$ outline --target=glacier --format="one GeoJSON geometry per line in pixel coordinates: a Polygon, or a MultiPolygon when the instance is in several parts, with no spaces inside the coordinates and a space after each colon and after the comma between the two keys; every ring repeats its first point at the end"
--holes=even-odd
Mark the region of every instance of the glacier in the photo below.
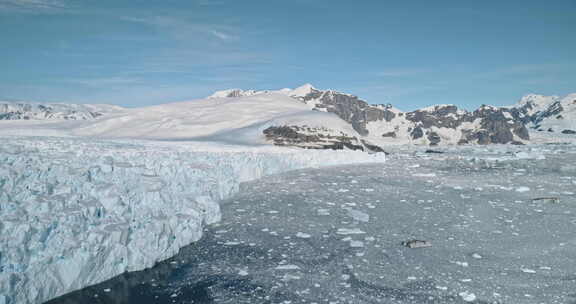
{"type": "Polygon", "coordinates": [[[179,249],[201,238],[204,225],[220,221],[219,202],[239,192],[239,183],[294,169],[344,164],[380,162],[386,161],[384,153],[373,154],[351,151],[316,151],[265,146],[243,147],[194,142],[157,142],[137,140],[111,140],[75,138],[5,136],[0,151],[0,303],[40,303],[68,292],[103,281],[125,272],[145,269],[178,253],[179,249]]]}

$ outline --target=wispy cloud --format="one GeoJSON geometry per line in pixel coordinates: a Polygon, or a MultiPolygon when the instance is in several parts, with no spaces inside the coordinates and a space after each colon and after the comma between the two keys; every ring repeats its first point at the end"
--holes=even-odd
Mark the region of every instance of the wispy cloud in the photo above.
{"type": "Polygon", "coordinates": [[[97,88],[100,87],[107,87],[121,85],[128,85],[128,84],[132,85],[140,83],[142,81],[139,79],[134,77],[116,76],[111,77],[90,78],[80,79],[71,79],[67,81],[71,83],[75,83],[88,86],[97,88]]]}
{"type": "Polygon", "coordinates": [[[538,73],[556,71],[567,66],[564,64],[544,63],[546,64],[521,64],[502,67],[497,69],[493,71],[494,73],[509,74],[519,74],[534,73],[538,73]]]}
{"type": "Polygon", "coordinates": [[[419,68],[393,68],[389,69],[386,69],[382,71],[377,73],[377,76],[382,77],[401,77],[414,76],[426,73],[431,72],[429,69],[419,68]]]}
{"type": "Polygon", "coordinates": [[[169,16],[160,16],[132,17],[122,17],[123,20],[142,24],[154,27],[159,31],[170,35],[174,38],[180,40],[188,40],[198,38],[198,35],[215,38],[221,41],[225,41],[238,40],[240,37],[232,27],[220,24],[209,24],[192,22],[184,18],[181,18],[169,16]]]}
{"type": "Polygon", "coordinates": [[[236,38],[236,37],[230,35],[220,31],[215,30],[211,30],[213,31],[210,31],[214,36],[222,40],[230,40],[236,38]]]}
{"type": "Polygon", "coordinates": [[[194,2],[198,5],[203,6],[211,6],[220,5],[224,5],[224,1],[216,0],[197,0],[194,2]]]}
{"type": "Polygon", "coordinates": [[[489,70],[476,73],[470,75],[472,78],[484,81],[498,81],[511,80],[527,84],[550,83],[554,81],[558,82],[566,80],[566,76],[576,67],[576,64],[541,63],[528,64],[520,64],[496,67],[489,70]]]}
{"type": "Polygon", "coordinates": [[[0,11],[9,11],[27,13],[44,13],[64,10],[68,8],[68,4],[62,0],[0,0],[0,11]]]}
{"type": "Polygon", "coordinates": [[[156,32],[155,38],[159,40],[158,47],[153,53],[144,51],[133,58],[140,63],[131,72],[139,74],[160,73],[189,73],[200,68],[205,68],[209,67],[213,70],[226,67],[229,72],[229,67],[237,65],[256,65],[269,63],[269,57],[259,51],[247,48],[242,44],[240,39],[241,29],[227,24],[217,23],[203,23],[180,16],[128,16],[121,18],[126,21],[141,24],[156,32]]]}

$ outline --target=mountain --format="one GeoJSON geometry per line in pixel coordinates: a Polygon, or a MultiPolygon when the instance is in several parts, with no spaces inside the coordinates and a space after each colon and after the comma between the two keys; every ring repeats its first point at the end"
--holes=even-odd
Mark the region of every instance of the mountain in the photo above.
{"type": "Polygon", "coordinates": [[[521,120],[513,115],[512,110],[484,105],[473,112],[463,110],[454,105],[437,105],[409,112],[403,112],[390,105],[372,105],[352,95],[329,90],[323,91],[311,88],[309,93],[298,98],[316,110],[334,113],[344,120],[351,124],[356,131],[370,140],[381,145],[390,144],[404,144],[408,143],[429,145],[450,144],[489,144],[494,143],[503,144],[510,143],[519,144],[529,141],[529,133],[521,120]]]}
{"type": "Polygon", "coordinates": [[[388,104],[371,104],[353,95],[331,90],[320,90],[309,84],[294,89],[269,90],[261,91],[234,89],[219,91],[204,99],[131,109],[102,105],[0,103],[0,120],[26,120],[26,123],[10,123],[10,128],[0,127],[0,134],[19,135],[86,136],[108,138],[128,138],[162,140],[191,140],[214,141],[244,145],[265,145],[288,146],[312,149],[347,149],[380,152],[383,146],[402,144],[426,145],[487,144],[524,144],[530,142],[531,135],[536,135],[545,140],[554,136],[576,137],[576,93],[563,98],[552,96],[528,95],[512,106],[500,107],[484,105],[473,111],[468,111],[449,104],[431,106],[406,113],[388,104]]]}
{"type": "Polygon", "coordinates": [[[568,134],[576,134],[576,93],[568,95],[563,98],[556,96],[546,96],[533,94],[525,96],[515,105],[510,107],[518,110],[517,116],[530,128],[540,132],[546,132],[568,134]]]}
{"type": "Polygon", "coordinates": [[[437,105],[409,112],[403,112],[390,105],[372,105],[356,96],[331,90],[318,90],[311,85],[307,84],[293,90],[285,89],[274,91],[260,91],[235,89],[217,92],[208,98],[225,98],[255,96],[261,94],[281,94],[295,98],[306,104],[313,110],[324,112],[333,113],[351,125],[365,140],[379,145],[398,144],[416,144],[425,145],[454,144],[505,144],[509,143],[518,144],[526,143],[530,138],[524,122],[518,115],[514,115],[515,109],[501,108],[484,105],[473,112],[463,110],[454,105],[437,105]]]}
{"type": "Polygon", "coordinates": [[[336,149],[369,150],[369,144],[363,143],[360,135],[348,124],[333,114],[314,111],[307,105],[291,97],[287,94],[269,91],[256,93],[249,91],[230,90],[226,97],[212,97],[207,99],[161,105],[132,110],[128,115],[114,116],[103,118],[92,124],[76,129],[75,134],[81,135],[107,137],[123,137],[171,140],[194,140],[217,141],[235,144],[252,145],[272,144],[280,146],[293,146],[312,149],[336,149]]]}
{"type": "Polygon", "coordinates": [[[20,104],[16,107],[10,105],[5,112],[10,121],[0,121],[0,135],[75,136],[105,138],[122,138],[173,141],[211,141],[229,144],[251,146],[265,145],[288,146],[310,149],[342,149],[378,152],[382,150],[366,141],[347,123],[334,114],[315,111],[309,106],[286,93],[270,92],[250,93],[231,90],[226,96],[236,97],[218,97],[139,108],[128,109],[87,105],[20,104]]]}
{"type": "Polygon", "coordinates": [[[94,119],[109,113],[118,111],[123,108],[111,105],[86,105],[74,104],[52,103],[34,103],[18,102],[0,101],[0,120],[89,120],[94,119]]]}

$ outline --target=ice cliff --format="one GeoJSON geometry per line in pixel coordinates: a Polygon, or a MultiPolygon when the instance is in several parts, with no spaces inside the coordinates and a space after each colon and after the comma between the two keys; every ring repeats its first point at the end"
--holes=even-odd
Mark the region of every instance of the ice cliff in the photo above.
{"type": "Polygon", "coordinates": [[[39,303],[63,294],[110,278],[127,271],[135,271],[153,266],[156,262],[173,256],[180,248],[202,237],[202,226],[220,220],[219,200],[226,198],[238,191],[238,183],[293,169],[341,164],[383,161],[385,155],[348,151],[309,151],[271,147],[234,149],[227,147],[199,149],[191,144],[130,141],[100,141],[81,139],[4,137],[0,149],[0,303],[39,303]]]}

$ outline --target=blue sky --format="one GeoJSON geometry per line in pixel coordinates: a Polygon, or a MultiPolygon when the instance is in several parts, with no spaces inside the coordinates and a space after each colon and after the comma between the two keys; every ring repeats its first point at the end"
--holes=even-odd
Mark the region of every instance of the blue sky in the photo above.
{"type": "Polygon", "coordinates": [[[259,0],[164,0],[160,1],[142,0],[0,0],[0,100],[19,100],[117,104],[125,106],[142,106],[205,97],[215,90],[229,88],[276,89],[310,83],[321,89],[334,89],[354,94],[372,103],[389,103],[406,110],[438,103],[452,103],[471,109],[481,104],[505,105],[513,103],[526,93],[564,95],[576,91],[576,0],[534,1],[425,1],[259,0]]]}

